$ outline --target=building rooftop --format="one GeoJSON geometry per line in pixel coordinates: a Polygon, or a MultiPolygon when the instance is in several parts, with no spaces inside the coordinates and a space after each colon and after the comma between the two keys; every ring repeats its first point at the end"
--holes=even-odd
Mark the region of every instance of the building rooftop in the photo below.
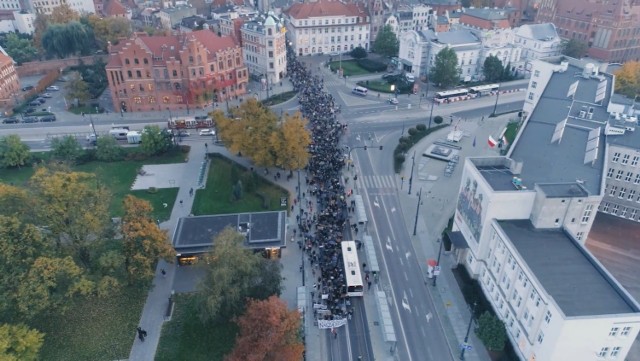
{"type": "Polygon", "coordinates": [[[548,41],[553,40],[558,38],[558,34],[555,25],[552,23],[543,23],[541,24],[526,24],[521,26],[516,29],[516,33],[521,36],[542,41],[548,41]]]}
{"type": "Polygon", "coordinates": [[[477,165],[476,168],[481,174],[494,191],[512,191],[516,189],[512,182],[514,175],[509,167],[502,165],[477,165]]]}
{"type": "Polygon", "coordinates": [[[287,14],[292,18],[297,19],[306,19],[322,17],[345,16],[356,16],[363,17],[362,21],[359,24],[367,23],[368,12],[360,4],[354,3],[344,3],[339,1],[319,0],[314,2],[296,3],[284,11],[287,14]]]}
{"type": "Polygon", "coordinates": [[[640,308],[637,304],[587,251],[561,229],[536,229],[529,220],[497,221],[509,239],[530,270],[545,290],[554,300],[566,317],[578,317],[582,316],[633,313],[639,312],[640,308]]]}
{"type": "Polygon", "coordinates": [[[286,229],[285,225],[286,215],[284,211],[276,211],[274,212],[246,213],[221,215],[186,217],[180,218],[173,239],[173,244],[177,253],[186,254],[193,254],[207,252],[214,246],[213,241],[218,234],[227,227],[243,232],[248,228],[244,245],[251,249],[259,249],[285,247],[286,243],[285,233],[286,229]]]}
{"type": "Polygon", "coordinates": [[[420,35],[424,38],[429,39],[433,39],[439,43],[448,45],[453,46],[459,45],[480,44],[480,41],[474,33],[468,29],[459,29],[457,30],[452,30],[445,32],[436,33],[431,30],[425,30],[420,32],[420,35]]]}
{"type": "Polygon", "coordinates": [[[587,197],[588,193],[580,184],[573,182],[575,183],[541,183],[537,184],[540,190],[549,198],[556,198],[579,197],[587,197]]]}
{"type": "Polygon", "coordinates": [[[480,19],[493,21],[494,20],[504,20],[508,18],[507,10],[503,9],[483,8],[468,8],[464,10],[464,14],[475,17],[480,19]]]}
{"type": "Polygon", "coordinates": [[[607,82],[601,106],[595,103],[596,92],[602,80],[591,78],[581,78],[582,69],[570,65],[566,71],[553,73],[536,106],[512,147],[509,155],[511,159],[522,163],[521,177],[524,185],[531,189],[537,183],[573,183],[578,182],[592,195],[600,194],[604,164],[605,148],[604,127],[608,118],[606,108],[611,92],[612,79],[610,75],[602,76],[607,82]],[[552,142],[557,125],[566,118],[567,123],[559,141],[552,142]],[[578,80],[579,84],[573,98],[567,96],[570,85],[578,80]],[[586,118],[589,111],[593,113],[591,120],[586,118]],[[589,137],[599,138],[594,140],[589,137]]]}

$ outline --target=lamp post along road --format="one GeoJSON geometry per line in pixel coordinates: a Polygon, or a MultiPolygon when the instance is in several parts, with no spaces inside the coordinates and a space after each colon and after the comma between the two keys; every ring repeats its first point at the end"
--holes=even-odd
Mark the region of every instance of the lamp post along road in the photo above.
{"type": "Polygon", "coordinates": [[[496,99],[493,110],[492,115],[493,116],[495,117],[496,115],[497,107],[499,99],[500,91],[500,84],[499,84],[496,96],[496,99]]]}
{"type": "Polygon", "coordinates": [[[434,268],[433,279],[433,287],[437,286],[436,285],[436,283],[437,277],[440,271],[439,268],[440,261],[442,250],[443,245],[443,241],[444,240],[440,239],[440,243],[438,255],[436,265],[437,269],[434,268]]]}
{"type": "Polygon", "coordinates": [[[472,306],[470,318],[463,344],[461,345],[461,349],[460,360],[464,360],[465,350],[466,352],[468,340],[472,324],[473,324],[474,314],[477,304],[475,301],[472,306]]]}
{"type": "Polygon", "coordinates": [[[412,159],[412,165],[411,172],[409,180],[409,187],[408,194],[411,195],[412,185],[413,177],[415,162],[415,155],[416,153],[415,150],[412,159]]]}
{"type": "Polygon", "coordinates": [[[417,227],[419,212],[421,202],[422,188],[420,188],[418,195],[418,201],[416,211],[414,226],[413,233],[414,237],[417,233],[417,227]]]}

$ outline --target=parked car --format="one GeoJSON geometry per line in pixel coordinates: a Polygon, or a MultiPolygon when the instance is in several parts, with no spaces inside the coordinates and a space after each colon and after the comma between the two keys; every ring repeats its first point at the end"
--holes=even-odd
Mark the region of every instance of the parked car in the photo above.
{"type": "Polygon", "coordinates": [[[40,121],[37,119],[39,118],[30,116],[31,117],[24,117],[22,122],[25,123],[36,123],[40,121]]]}
{"type": "Polygon", "coordinates": [[[31,101],[29,104],[30,106],[35,107],[39,106],[42,104],[38,101],[34,100],[35,101],[31,101]]]}
{"type": "Polygon", "coordinates": [[[53,85],[54,86],[50,86],[46,88],[46,90],[51,91],[58,91],[61,89],[57,86],[53,85]]]}
{"type": "Polygon", "coordinates": [[[18,118],[14,117],[9,117],[7,118],[3,118],[2,123],[5,124],[12,124],[19,123],[19,122],[18,118]]]}
{"type": "Polygon", "coordinates": [[[52,98],[52,95],[49,93],[44,93],[40,96],[43,98],[52,98]]]}
{"type": "Polygon", "coordinates": [[[40,117],[40,121],[43,122],[52,122],[56,121],[56,119],[55,115],[50,115],[46,116],[40,117]]]}
{"type": "Polygon", "coordinates": [[[184,130],[180,130],[179,132],[179,136],[183,137],[187,137],[191,135],[190,134],[188,131],[184,130]]]}
{"type": "Polygon", "coordinates": [[[211,136],[215,135],[215,131],[211,129],[203,129],[199,130],[199,135],[202,136],[211,136]]]}
{"type": "Polygon", "coordinates": [[[395,98],[391,98],[391,96],[388,100],[389,103],[395,105],[397,105],[399,103],[398,99],[394,97],[395,98]]]}
{"type": "Polygon", "coordinates": [[[26,109],[25,109],[24,113],[26,114],[30,114],[35,112],[36,110],[37,109],[31,107],[26,109]]]}
{"type": "Polygon", "coordinates": [[[28,91],[33,89],[34,87],[30,85],[28,86],[24,86],[22,89],[22,91],[28,91]]]}
{"type": "Polygon", "coordinates": [[[46,99],[41,97],[40,97],[35,100],[41,104],[44,104],[46,101],[46,99]]]}

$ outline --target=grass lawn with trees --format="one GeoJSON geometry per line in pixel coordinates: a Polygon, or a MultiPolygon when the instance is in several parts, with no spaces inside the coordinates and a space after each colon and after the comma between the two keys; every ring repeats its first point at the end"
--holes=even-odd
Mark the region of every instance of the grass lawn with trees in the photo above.
{"type": "Polygon", "coordinates": [[[280,198],[285,197],[289,198],[288,191],[267,181],[258,175],[238,164],[218,154],[210,154],[211,162],[207,178],[206,188],[197,190],[195,196],[192,212],[195,215],[206,215],[251,212],[286,210],[287,207],[280,207],[280,198]],[[242,197],[239,201],[234,201],[233,190],[236,179],[241,179],[243,186],[242,197]]]}
{"type": "Polygon", "coordinates": [[[147,287],[131,287],[116,291],[111,297],[105,298],[91,297],[78,302],[65,315],[55,314],[49,314],[38,321],[39,329],[46,333],[45,341],[41,350],[40,359],[51,361],[114,360],[127,358],[136,334],[135,330],[147,295],[147,287]]]}
{"type": "MultiPolygon", "coordinates": [[[[357,60],[343,60],[341,63],[344,73],[343,75],[348,76],[353,76],[370,74],[371,72],[363,68],[358,64],[357,60]]],[[[337,71],[340,67],[340,61],[334,61],[330,63],[330,68],[333,72],[337,71]]]]}
{"type": "Polygon", "coordinates": [[[293,90],[271,96],[268,98],[264,100],[262,100],[262,104],[266,106],[271,106],[283,103],[295,97],[297,93],[297,91],[293,90]]]}
{"type": "Polygon", "coordinates": [[[155,359],[157,361],[189,360],[194,361],[222,361],[224,356],[230,352],[234,345],[237,330],[237,326],[232,322],[228,322],[216,324],[204,324],[198,317],[198,313],[192,302],[193,295],[177,295],[174,312],[171,320],[163,325],[162,333],[155,359]]]}

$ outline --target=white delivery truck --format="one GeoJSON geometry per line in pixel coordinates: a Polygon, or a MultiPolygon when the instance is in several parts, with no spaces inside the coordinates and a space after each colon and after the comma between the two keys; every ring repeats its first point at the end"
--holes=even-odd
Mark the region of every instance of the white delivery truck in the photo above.
{"type": "Polygon", "coordinates": [[[126,135],[127,142],[130,144],[137,144],[141,143],[142,139],[142,135],[140,132],[134,131],[128,131],[126,135]]]}
{"type": "Polygon", "coordinates": [[[127,128],[113,128],[109,131],[109,135],[118,140],[127,140],[127,134],[129,133],[129,129],[127,128]]]}

